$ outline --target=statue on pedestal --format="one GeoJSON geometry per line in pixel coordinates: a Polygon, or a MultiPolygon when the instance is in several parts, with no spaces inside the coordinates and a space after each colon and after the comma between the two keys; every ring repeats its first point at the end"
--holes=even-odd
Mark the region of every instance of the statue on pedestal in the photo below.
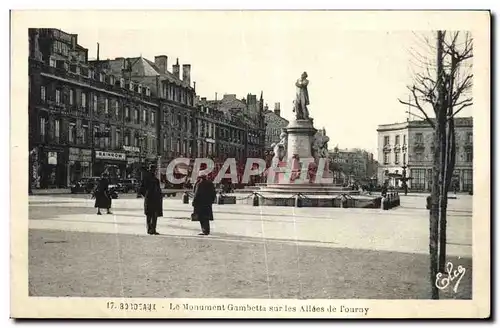
{"type": "Polygon", "coordinates": [[[294,107],[293,111],[295,112],[297,120],[305,119],[309,119],[309,112],[307,106],[309,105],[308,84],[309,82],[307,78],[308,76],[306,72],[304,72],[299,79],[295,82],[296,88],[296,98],[294,103],[294,107]]]}

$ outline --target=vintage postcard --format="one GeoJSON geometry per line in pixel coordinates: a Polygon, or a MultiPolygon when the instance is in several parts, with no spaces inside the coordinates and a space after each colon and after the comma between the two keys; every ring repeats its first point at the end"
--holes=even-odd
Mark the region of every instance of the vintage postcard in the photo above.
{"type": "Polygon", "coordinates": [[[195,11],[152,10],[148,11],[11,11],[11,182],[11,317],[18,318],[488,318],[490,314],[490,11],[195,11]]]}

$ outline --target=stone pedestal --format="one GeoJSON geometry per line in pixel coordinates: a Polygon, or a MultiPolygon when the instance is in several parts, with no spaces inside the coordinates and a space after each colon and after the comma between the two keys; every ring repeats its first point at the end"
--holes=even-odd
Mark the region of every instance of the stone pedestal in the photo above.
{"type": "Polygon", "coordinates": [[[312,120],[292,120],[289,124],[284,130],[286,131],[287,135],[287,159],[291,159],[294,155],[298,155],[300,159],[301,158],[312,158],[312,149],[311,149],[313,138],[317,130],[314,128],[312,120]]]}

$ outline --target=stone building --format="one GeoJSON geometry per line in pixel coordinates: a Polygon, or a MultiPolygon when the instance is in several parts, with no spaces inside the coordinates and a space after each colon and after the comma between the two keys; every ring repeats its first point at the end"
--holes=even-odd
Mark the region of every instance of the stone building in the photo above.
{"type": "MultiPolygon", "coordinates": [[[[434,145],[434,131],[427,121],[422,120],[400,123],[378,125],[378,150],[379,156],[378,183],[386,181],[392,186],[400,186],[403,169],[407,176],[412,178],[407,185],[414,190],[430,191],[432,178],[432,172],[434,145]]],[[[472,174],[473,152],[473,117],[456,117],[455,121],[456,143],[456,161],[452,184],[460,191],[471,191],[473,186],[472,174]]]]}
{"type": "Polygon", "coordinates": [[[78,44],[78,36],[55,29],[29,29],[29,117],[30,177],[41,187],[65,187],[82,177],[99,175],[106,169],[114,168],[113,172],[120,177],[137,176],[140,168],[151,162],[161,161],[163,167],[175,157],[235,157],[243,163],[247,157],[263,157],[265,138],[264,108],[262,94],[259,101],[255,95],[248,94],[246,99],[237,99],[235,95],[225,95],[221,100],[197,102],[195,82],[191,82],[191,64],[179,65],[178,58],[169,72],[168,68],[168,57],[164,55],[156,56],[153,62],[143,57],[106,59],[99,59],[99,44],[96,60],[88,61],[88,50],[78,44]]]}
{"type": "Polygon", "coordinates": [[[336,147],[328,153],[335,169],[343,173],[344,178],[350,182],[356,181],[364,183],[369,183],[373,179],[377,172],[373,170],[376,165],[373,154],[365,150],[357,148],[343,149],[336,147]]]}
{"type": "Polygon", "coordinates": [[[265,135],[265,147],[267,151],[272,150],[271,145],[280,141],[280,135],[285,127],[289,124],[289,121],[282,117],[281,118],[280,103],[276,102],[273,110],[266,109],[264,113],[265,117],[265,126],[266,130],[265,135]]]}
{"type": "Polygon", "coordinates": [[[154,62],[142,57],[125,58],[121,57],[101,62],[101,66],[119,76],[125,81],[131,80],[138,81],[136,88],[147,90],[156,99],[159,110],[155,128],[155,137],[152,144],[156,147],[156,156],[160,156],[161,165],[166,166],[174,157],[195,157],[202,148],[200,137],[201,129],[200,121],[196,118],[197,110],[195,103],[196,96],[195,83],[191,83],[191,64],[182,65],[182,76],[178,58],[172,66],[171,73],[168,69],[168,57],[165,55],[155,56],[154,62]]]}
{"type": "Polygon", "coordinates": [[[257,96],[252,94],[247,94],[247,98],[238,99],[235,94],[225,94],[221,100],[209,100],[210,107],[218,111],[224,113],[224,118],[221,122],[217,135],[218,139],[221,141],[218,145],[217,154],[226,154],[228,158],[234,155],[227,155],[231,153],[243,160],[254,157],[263,158],[265,149],[265,123],[263,94],[261,93],[260,100],[257,100],[257,96]]]}
{"type": "Polygon", "coordinates": [[[88,50],[78,44],[78,36],[55,29],[29,29],[29,147],[33,152],[30,176],[36,185],[42,188],[65,187],[82,177],[100,175],[107,167],[115,168],[114,173],[122,177],[132,173],[132,167],[129,163],[153,156],[156,152],[155,145],[155,125],[158,107],[157,102],[148,88],[138,88],[138,83],[132,80],[124,80],[88,60],[88,50]]]}

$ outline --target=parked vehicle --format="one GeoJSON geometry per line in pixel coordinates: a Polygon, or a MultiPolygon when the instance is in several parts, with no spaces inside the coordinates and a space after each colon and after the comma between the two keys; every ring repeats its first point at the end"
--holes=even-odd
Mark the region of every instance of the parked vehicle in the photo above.
{"type": "Polygon", "coordinates": [[[121,184],[116,182],[117,181],[111,181],[109,185],[108,186],[108,191],[111,196],[112,199],[117,199],[118,197],[118,193],[122,188],[121,184]]]}
{"type": "Polygon", "coordinates": [[[136,179],[123,179],[119,181],[120,189],[121,192],[126,193],[130,192],[130,191],[134,192],[138,192],[139,185],[139,181],[136,179]]]}
{"type": "Polygon", "coordinates": [[[94,189],[99,181],[100,177],[84,177],[86,178],[82,178],[74,184],[73,183],[70,187],[71,193],[91,193],[94,189]]]}

